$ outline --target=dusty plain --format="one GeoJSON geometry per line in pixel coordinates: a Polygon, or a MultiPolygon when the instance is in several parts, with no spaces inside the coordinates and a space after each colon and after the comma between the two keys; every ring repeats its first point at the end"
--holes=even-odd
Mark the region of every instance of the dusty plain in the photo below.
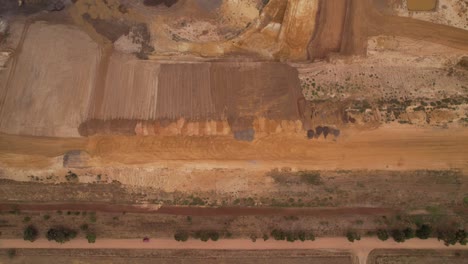
{"type": "Polygon", "coordinates": [[[60,263],[154,263],[220,263],[467,263],[468,201],[468,2],[464,0],[417,1],[403,0],[119,0],[96,1],[16,0],[0,0],[0,263],[48,263],[59,256],[60,263]],[[58,227],[76,231],[76,241],[53,245],[45,239],[47,231],[58,227]],[[24,248],[25,227],[37,229],[39,240],[24,248]],[[419,230],[429,225],[428,240],[415,238],[408,230],[419,230]],[[404,229],[406,242],[395,242],[404,229]],[[390,239],[377,242],[384,230],[390,239]],[[182,236],[188,237],[188,242],[174,242],[182,236]],[[87,244],[94,235],[98,242],[87,244]],[[313,240],[288,242],[276,240],[313,240]],[[170,248],[158,246],[165,241],[170,248]],[[149,245],[141,240],[150,237],[149,245]]]}

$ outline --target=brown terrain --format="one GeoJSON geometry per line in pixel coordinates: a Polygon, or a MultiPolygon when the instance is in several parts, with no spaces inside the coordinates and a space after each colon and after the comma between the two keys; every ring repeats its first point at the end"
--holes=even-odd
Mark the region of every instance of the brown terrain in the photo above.
{"type": "Polygon", "coordinates": [[[464,1],[348,0],[156,0],[58,1],[34,0],[0,0],[0,263],[66,263],[191,262],[222,263],[466,263],[466,231],[468,227],[468,32],[465,24],[468,5],[464,1]],[[63,226],[77,231],[77,239],[61,244],[44,239],[48,230],[63,226]],[[429,240],[415,238],[422,234],[404,234],[406,242],[396,243],[400,230],[418,230],[430,225],[429,240]],[[39,230],[38,240],[32,243],[20,239],[29,225],[39,230]],[[317,240],[302,242],[276,241],[279,231],[283,232],[282,240],[317,240]],[[184,243],[173,240],[181,234],[191,238],[184,243]],[[362,241],[349,242],[343,237],[362,237],[362,241]],[[391,239],[380,242],[382,229],[391,239]],[[87,243],[91,234],[97,236],[97,243],[87,243]]]}

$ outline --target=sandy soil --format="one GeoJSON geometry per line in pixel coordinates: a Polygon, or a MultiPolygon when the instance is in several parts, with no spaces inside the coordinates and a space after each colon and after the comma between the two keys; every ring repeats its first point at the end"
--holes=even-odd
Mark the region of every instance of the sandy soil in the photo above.
{"type": "Polygon", "coordinates": [[[348,131],[335,142],[331,140],[308,140],[303,136],[290,136],[274,135],[258,139],[251,143],[237,141],[230,137],[205,137],[199,138],[181,137],[136,137],[114,136],[98,136],[78,140],[35,138],[2,135],[0,153],[4,164],[30,167],[36,164],[30,162],[24,163],[25,156],[42,157],[42,161],[64,154],[67,150],[80,149],[87,150],[96,160],[94,165],[115,164],[154,164],[159,161],[165,164],[184,160],[183,165],[199,167],[216,161],[217,166],[245,166],[250,163],[249,168],[259,168],[296,167],[322,169],[362,169],[364,162],[366,168],[371,169],[467,168],[467,132],[463,129],[456,130],[432,129],[418,129],[402,126],[387,126],[373,131],[348,131]]]}
{"type": "Polygon", "coordinates": [[[9,78],[1,89],[5,95],[1,108],[1,131],[6,133],[51,136],[77,136],[76,127],[85,119],[87,112],[87,106],[94,80],[99,54],[98,46],[84,33],[71,26],[57,25],[49,25],[45,23],[38,22],[31,25],[26,31],[24,38],[24,42],[18,50],[19,56],[13,64],[9,78]]]}

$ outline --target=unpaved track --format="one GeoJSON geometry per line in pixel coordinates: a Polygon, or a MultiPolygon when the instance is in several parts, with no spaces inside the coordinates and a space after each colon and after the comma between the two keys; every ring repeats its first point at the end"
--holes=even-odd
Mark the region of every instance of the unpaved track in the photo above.
{"type": "Polygon", "coordinates": [[[230,136],[222,137],[176,137],[100,136],[76,139],[42,138],[0,135],[0,160],[5,166],[34,167],[35,163],[42,164],[54,157],[62,155],[68,150],[79,149],[88,151],[93,157],[92,166],[103,166],[121,164],[154,164],[158,162],[179,164],[184,166],[220,167],[246,166],[257,169],[266,169],[287,166],[315,169],[331,170],[336,169],[389,169],[393,170],[416,169],[433,169],[468,168],[468,131],[464,129],[420,129],[402,126],[397,128],[385,127],[370,131],[345,130],[337,142],[320,140],[308,140],[299,135],[282,135],[265,137],[250,143],[237,141],[230,136]],[[32,161],[26,157],[35,157],[36,161],[32,161]]]}
{"type": "Polygon", "coordinates": [[[376,238],[364,238],[359,241],[352,243],[343,238],[319,238],[314,241],[299,242],[273,241],[273,240],[253,242],[247,239],[235,239],[223,240],[215,242],[211,241],[206,242],[191,240],[184,242],[178,242],[173,239],[152,239],[148,242],[144,242],[140,239],[99,239],[93,244],[88,243],[85,239],[78,239],[62,244],[41,239],[37,240],[33,243],[19,239],[4,239],[0,240],[0,248],[31,248],[36,249],[40,248],[69,249],[176,249],[221,250],[281,250],[288,249],[292,250],[307,249],[315,250],[319,249],[324,250],[349,250],[359,259],[359,263],[363,264],[367,263],[367,258],[370,252],[375,249],[418,249],[445,250],[449,249],[468,250],[467,246],[458,245],[447,247],[436,239],[431,239],[423,240],[415,239],[409,240],[403,243],[397,243],[391,240],[381,241],[376,238]]]}

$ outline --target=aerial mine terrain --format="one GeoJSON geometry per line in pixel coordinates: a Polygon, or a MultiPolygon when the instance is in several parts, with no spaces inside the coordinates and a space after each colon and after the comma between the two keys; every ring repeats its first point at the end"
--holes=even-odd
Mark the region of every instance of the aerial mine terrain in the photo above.
{"type": "Polygon", "coordinates": [[[468,263],[468,51],[468,0],[0,0],[0,263],[298,263],[390,264],[395,263],[468,263]]]}

